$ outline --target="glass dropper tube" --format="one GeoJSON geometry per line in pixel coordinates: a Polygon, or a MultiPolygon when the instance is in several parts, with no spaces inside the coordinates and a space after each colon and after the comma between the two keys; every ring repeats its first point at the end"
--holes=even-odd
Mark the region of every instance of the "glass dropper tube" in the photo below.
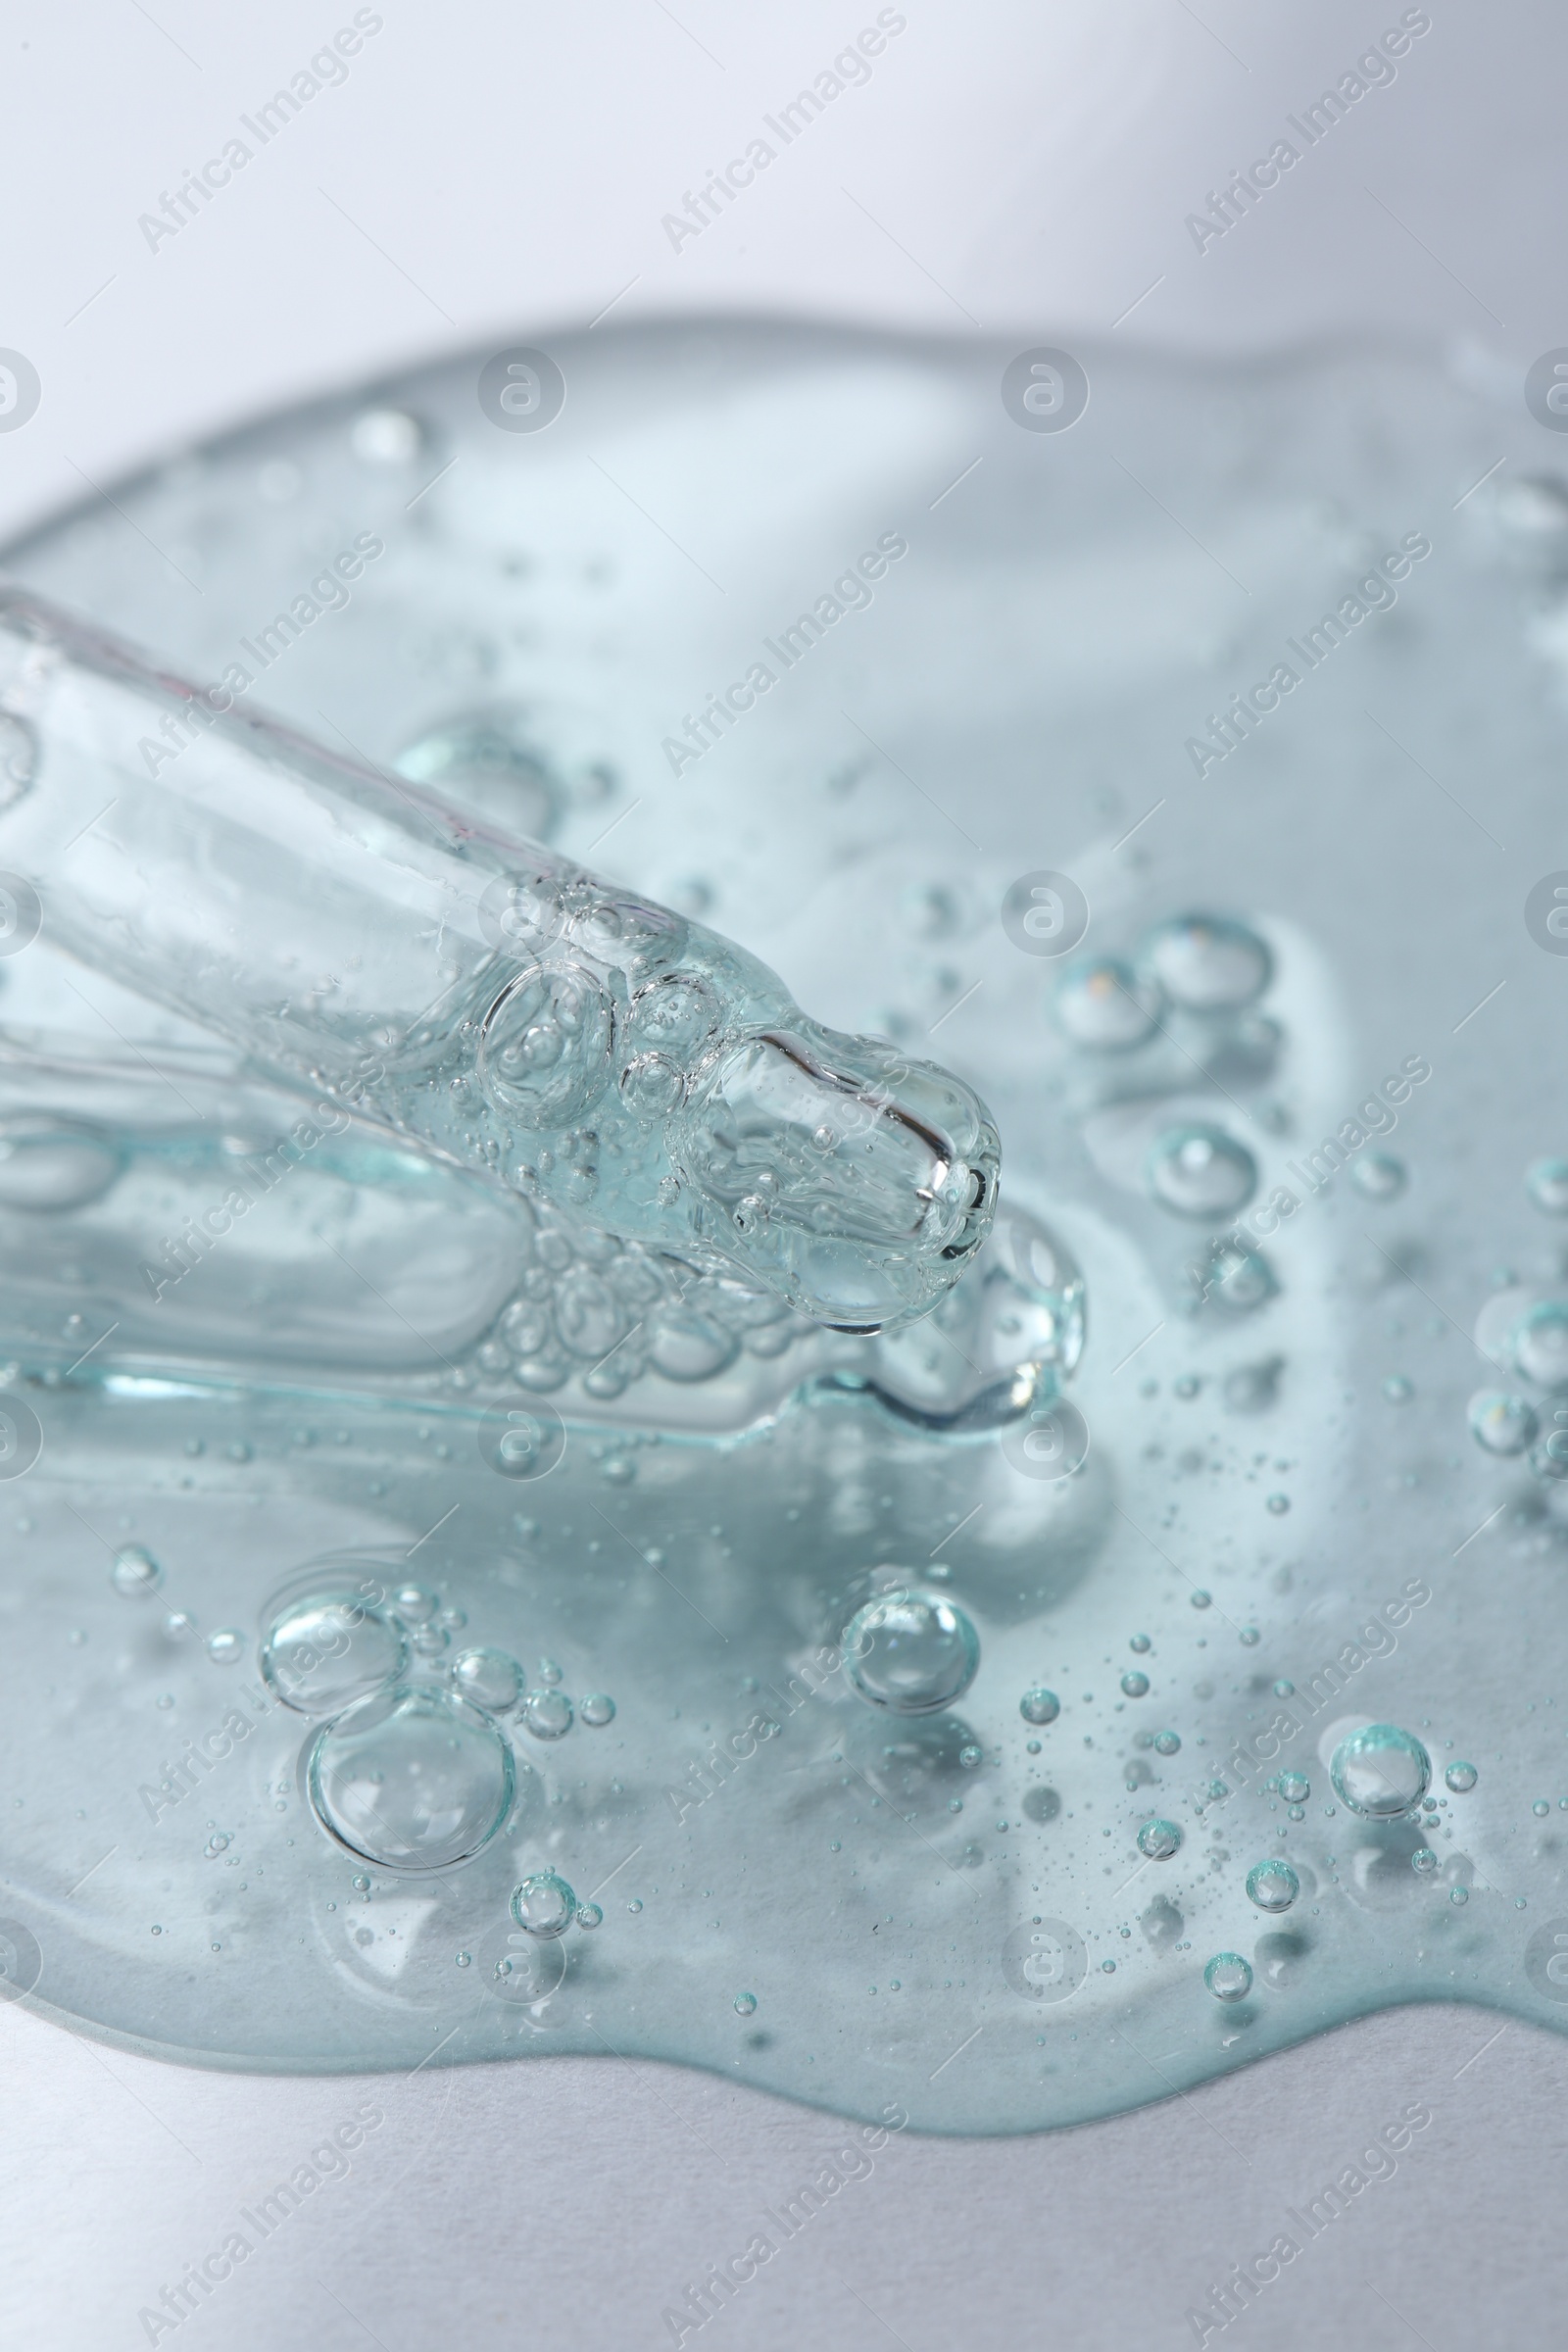
{"type": "Polygon", "coordinates": [[[990,1227],[1001,1150],[987,1111],[963,1082],[880,1041],[827,1031],[806,1017],[768,968],[713,932],[234,704],[22,590],[3,590],[0,609],[0,867],[38,894],[45,939],[143,995],[220,1033],[267,1074],[341,1102],[491,1181],[616,1233],[731,1270],[824,1324],[858,1331],[895,1328],[925,1312],[953,1286],[990,1227]]]}

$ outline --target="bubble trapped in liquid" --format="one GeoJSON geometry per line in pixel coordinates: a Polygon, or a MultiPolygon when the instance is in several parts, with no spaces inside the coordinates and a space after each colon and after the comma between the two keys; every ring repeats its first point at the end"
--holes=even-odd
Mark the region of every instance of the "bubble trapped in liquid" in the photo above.
{"type": "Polygon", "coordinates": [[[1236,1011],[1251,1004],[1267,986],[1272,975],[1272,957],[1266,944],[1247,926],[1230,918],[1191,913],[1165,921],[1148,935],[1141,948],[1140,962],[1158,983],[1171,1003],[1188,1011],[1206,1014],[1236,1011]]]}
{"type": "Polygon", "coordinates": [[[115,1554],[110,1572],[111,1584],[122,1596],[132,1599],[150,1597],[164,1583],[164,1570],[152,1553],[142,1546],[131,1544],[121,1547],[115,1554]]]}
{"type": "Polygon", "coordinates": [[[1098,958],[1074,965],[1063,975],[1053,1004],[1059,1026],[1073,1044],[1091,1052],[1119,1053],[1143,1044],[1153,1034],[1162,1001],[1157,986],[1138,975],[1129,964],[1114,958],[1098,958]]]}
{"type": "Polygon", "coordinates": [[[419,1873],[449,1868],[477,1854],[501,1827],[512,1807],[517,1779],[511,1748],[489,1717],[452,1690],[435,1686],[374,1691],[317,1732],[307,1758],[307,1788],[312,1807],[323,1829],[351,1852],[391,1870],[419,1873]]]}
{"type": "Polygon", "coordinates": [[[531,1875],[519,1884],[512,1895],[510,1908],[516,1924],[531,1935],[541,1937],[558,1937],[571,1925],[577,1910],[576,1898],[570,1886],[555,1872],[545,1871],[531,1875]]]}
{"type": "Polygon", "coordinates": [[[1255,1189],[1258,1170],[1250,1151],[1217,1127],[1200,1122],[1170,1129],[1156,1144],[1148,1162],[1148,1180],[1152,1194],[1163,1205],[1181,1215],[1200,1219],[1228,1216],[1245,1206],[1255,1189]]]}
{"type": "Polygon", "coordinates": [[[1420,1802],[1431,1781],[1431,1763],[1426,1748],[1413,1736],[1395,1725],[1368,1725],[1340,1743],[1331,1763],[1331,1777],[1336,1792],[1351,1811],[1371,1820],[1391,1820],[1420,1802]]]}
{"type": "Polygon", "coordinates": [[[454,1684],[464,1696],[490,1712],[503,1712],[515,1705],[521,1689],[522,1671],[517,1661],[509,1654],[496,1648],[480,1647],[462,1651],[452,1662],[450,1670],[454,1684]]]}
{"type": "Polygon", "coordinates": [[[990,1229],[1001,1157],[995,1128],[975,1095],[936,1065],[809,1021],[764,965],[699,925],[378,774],[146,663],[129,648],[18,591],[0,592],[0,706],[36,737],[49,790],[24,789],[0,815],[0,863],[40,890],[54,944],[219,1034],[293,1087],[400,1130],[500,1185],[624,1235],[740,1272],[821,1323],[860,1331],[895,1328],[923,1314],[949,1291],[990,1229]]]}
{"type": "Polygon", "coordinates": [[[1529,1400],[1516,1395],[1486,1391],[1473,1396],[1467,1409],[1468,1425],[1476,1441],[1487,1452],[1505,1457],[1521,1453],[1533,1446],[1539,1430],[1538,1415],[1529,1400]]]}
{"type": "Polygon", "coordinates": [[[264,1680],[283,1705],[312,1716],[330,1716],[398,1678],[408,1661],[408,1647],[396,1623],[366,1607],[354,1588],[323,1582],[322,1589],[288,1599],[274,1609],[264,1628],[259,1660],[264,1680]]]}
{"type": "Polygon", "coordinates": [[[1222,1952],[1212,1956],[1203,1970],[1203,1984],[1213,1997],[1222,2002],[1233,2003],[1245,1998],[1251,1988],[1253,1978],[1251,1966],[1243,1956],[1230,1952],[1222,1952]]]}
{"type": "Polygon", "coordinates": [[[1407,1181],[1407,1172],[1403,1163],[1395,1155],[1377,1152],[1364,1152],[1351,1162],[1351,1178],[1360,1192],[1370,1200],[1384,1201],[1396,1199],[1404,1191],[1407,1181]]]}
{"type": "Polygon", "coordinates": [[[925,1714],[950,1706],[967,1690],[979,1665],[979,1639],[965,1613],[943,1597],[897,1590],[866,1603],[853,1616],[841,1639],[855,1688],[870,1704],[901,1714],[925,1714]]]}
{"type": "Polygon", "coordinates": [[[1535,1384],[1552,1391],[1568,1390],[1568,1303],[1558,1299],[1545,1299],[1529,1308],[1513,1333],[1512,1348],[1514,1368],[1535,1384]]]}
{"type": "Polygon", "coordinates": [[[518,1710],[519,1721],[536,1739],[553,1741],[565,1736],[574,1721],[571,1700],[563,1692],[549,1688],[531,1690],[524,1697],[518,1710]]]}
{"type": "MultiPolygon", "coordinates": [[[[1277,1295],[1278,1286],[1268,1262],[1259,1251],[1224,1240],[1211,1246],[1203,1272],[1202,1296],[1227,1311],[1238,1315],[1252,1312],[1277,1295]]],[[[1226,1384],[1226,1401],[1236,1409],[1259,1409],[1270,1401],[1278,1372],[1262,1382],[1243,1374],[1236,1389],[1231,1388],[1239,1375],[1229,1375],[1226,1384]]]]}
{"type": "Polygon", "coordinates": [[[1271,1858],[1254,1866],[1248,1874],[1246,1890],[1250,1900],[1260,1909],[1272,1913],[1284,1912],[1294,1904],[1300,1891],[1298,1873],[1282,1859],[1271,1858]]]}

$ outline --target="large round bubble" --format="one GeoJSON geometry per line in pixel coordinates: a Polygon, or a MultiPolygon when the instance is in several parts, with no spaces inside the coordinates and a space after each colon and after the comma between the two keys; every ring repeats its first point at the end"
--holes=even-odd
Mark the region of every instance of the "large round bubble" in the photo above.
{"type": "Polygon", "coordinates": [[[1256,1164],[1248,1149],[1219,1128],[1205,1123],[1194,1123],[1168,1130],[1157,1142],[1147,1164],[1150,1188],[1157,1201],[1180,1214],[1205,1220],[1235,1214],[1250,1200],[1257,1181],[1256,1164]]]}
{"type": "Polygon", "coordinates": [[[511,1749],[491,1718],[448,1688],[418,1686],[374,1692],[318,1731],[310,1751],[306,1778],[310,1801],[322,1827],[347,1850],[385,1869],[407,1872],[438,1871],[472,1858],[500,1829],[512,1806],[516,1779],[511,1749]]]}
{"type": "Polygon", "coordinates": [[[1232,919],[1200,913],[1176,917],[1156,927],[1144,942],[1142,961],[1172,1003],[1187,1010],[1205,1013],[1234,1011],[1253,1002],[1267,986],[1273,970],[1269,949],[1254,931],[1232,919]]]}
{"type": "Polygon", "coordinates": [[[276,1608],[263,1629],[259,1663],[264,1678],[281,1703],[310,1717],[331,1716],[401,1676],[409,1656],[403,1633],[395,1622],[367,1605],[349,1583],[291,1597],[276,1608]]]}
{"type": "Polygon", "coordinates": [[[1162,1003],[1157,986],[1115,957],[1098,957],[1073,965],[1063,975],[1053,1004],[1056,1020],[1071,1043],[1090,1052],[1121,1053],[1145,1043],[1155,1031],[1162,1003]]]}
{"type": "Polygon", "coordinates": [[[843,1638],[851,1678],[859,1694],[872,1704],[902,1714],[928,1714],[955,1704],[973,1681],[980,1657],[979,1638],[965,1613],[944,1598],[904,1590],[883,1594],[861,1606],[846,1627],[843,1638]]]}
{"type": "Polygon", "coordinates": [[[591,974],[569,962],[531,967],[514,979],[491,1007],[482,1026],[478,1067],[487,1094],[500,1108],[518,1117],[528,1127],[553,1132],[583,1112],[605,1088],[613,1023],[610,1000],[591,974]]]}
{"type": "Polygon", "coordinates": [[[1399,1727],[1376,1723],[1361,1729],[1340,1743],[1331,1763],[1331,1777],[1338,1795],[1352,1812],[1373,1820],[1388,1820],[1404,1813],[1425,1795],[1431,1779],[1430,1757],[1420,1741],[1399,1727]]]}

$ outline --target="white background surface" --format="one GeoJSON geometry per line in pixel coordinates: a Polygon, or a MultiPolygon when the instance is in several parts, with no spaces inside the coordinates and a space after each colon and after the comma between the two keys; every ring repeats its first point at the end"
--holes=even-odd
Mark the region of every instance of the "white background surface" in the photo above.
{"type": "Polygon", "coordinates": [[[908,0],[906,29],[719,221],[674,252],[660,221],[877,16],[871,0],[760,12],[736,0],[612,0],[576,12],[483,0],[439,8],[382,0],[383,30],[181,233],[151,250],[137,221],[353,18],[352,0],[277,0],[265,11],[225,12],[204,0],[80,0],[74,8],[13,7],[5,21],[0,163],[11,224],[0,341],[28,354],[45,384],[34,423],[0,442],[0,529],[150,454],[300,394],[433,353],[595,317],[721,309],[835,317],[962,334],[971,324],[1101,336],[1153,284],[1116,332],[1153,342],[1267,347],[1356,331],[1474,338],[1523,363],[1563,339],[1561,269],[1552,257],[1568,168],[1560,127],[1568,24],[1548,0],[1433,0],[1433,29],[1239,227],[1199,255],[1184,220],[1402,15],[1399,0],[908,0]]]}
{"type": "MultiPolygon", "coordinates": [[[[917,327],[1246,348],[1373,331],[1477,344],[1516,368],[1568,336],[1559,245],[1568,156],[1559,131],[1568,25],[1550,6],[1432,0],[1433,30],[1243,224],[1200,256],[1183,220],[1401,14],[1398,5],[1159,0],[906,7],[907,30],[721,221],[674,253],[660,220],[875,17],[876,9],[614,0],[590,10],[396,5],[351,67],[182,232],[151,252],[137,220],[353,17],[323,0],[228,15],[204,0],[94,0],[90,6],[13,9],[1,29],[0,165],[10,224],[0,342],[27,353],[44,382],[36,418],[0,441],[0,529],[11,530],[149,456],[323,384],[602,313],[785,312],[917,327]]],[[[830,2119],[665,2067],[564,2060],[392,2081],[303,2082],[199,2075],[99,2050],[14,2008],[0,2010],[7,2192],[0,2310],[17,2343],[98,2348],[146,2342],[136,2312],[362,2099],[379,2098],[388,2120],[365,2154],[178,2334],[220,2347],[669,2342],[660,2313],[686,2281],[738,2249],[841,2136],[830,2119]]],[[[898,2141],[702,2335],[749,2346],[1070,2342],[1083,2351],[1197,2340],[1183,2314],[1412,2100],[1432,2107],[1434,2124],[1233,2329],[1285,2346],[1542,2342],[1560,2292],[1561,2043],[1468,2010],[1377,2019],[1177,2101],[1076,2133],[1012,2142],[898,2141]]]]}
{"type": "Polygon", "coordinates": [[[761,2230],[779,2252],[688,2344],[774,2347],[1083,2347],[1092,2352],[1196,2343],[1187,2310],[1298,2224],[1291,2221],[1411,2106],[1433,2120],[1238,2320],[1207,2342],[1371,2351],[1551,2344],[1561,2280],[1560,2185],[1568,2143],[1561,2042],[1475,2011],[1414,2010],[1370,2020],[1178,2099],[1074,2132],[996,2142],[897,2137],[787,2244],[768,2221],[847,2139],[833,2119],[668,2066],[570,2059],[310,2082],[200,2074],[102,2050],[13,2009],[0,2013],[7,2121],[6,2303],[15,2313],[13,2341],[74,2352],[146,2342],[136,2312],[208,2253],[336,2127],[372,2099],[387,2119],[353,2163],[276,2230],[195,2315],[158,2341],[244,2352],[550,2344],[651,2348],[675,2341],[662,2312],[761,2230]]]}

